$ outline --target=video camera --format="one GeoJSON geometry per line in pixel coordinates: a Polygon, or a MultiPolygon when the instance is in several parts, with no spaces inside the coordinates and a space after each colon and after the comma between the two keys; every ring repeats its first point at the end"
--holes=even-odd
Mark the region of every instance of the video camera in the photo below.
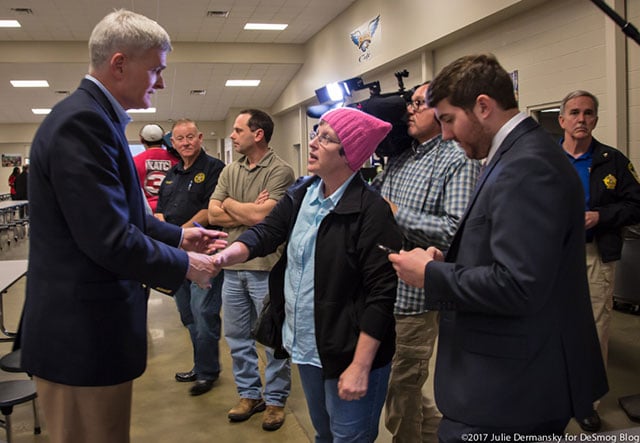
{"type": "Polygon", "coordinates": [[[381,93],[379,80],[366,85],[360,77],[353,78],[348,80],[331,84],[316,90],[316,96],[322,105],[312,106],[307,109],[307,116],[314,118],[318,118],[325,112],[335,107],[343,105],[345,96],[351,96],[353,91],[369,89],[370,98],[346,105],[360,110],[392,124],[392,129],[375,151],[378,157],[392,157],[399,154],[412,145],[412,139],[407,133],[407,104],[411,99],[412,91],[405,91],[403,78],[409,77],[409,72],[405,70],[394,73],[397,80],[399,89],[390,93],[381,93]]]}

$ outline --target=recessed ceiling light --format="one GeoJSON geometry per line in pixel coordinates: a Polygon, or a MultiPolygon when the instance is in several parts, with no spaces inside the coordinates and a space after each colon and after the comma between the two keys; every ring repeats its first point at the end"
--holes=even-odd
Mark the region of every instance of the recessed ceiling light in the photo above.
{"type": "Polygon", "coordinates": [[[207,11],[207,16],[210,17],[227,18],[229,15],[229,11],[221,10],[211,10],[207,11]]]}
{"type": "Polygon", "coordinates": [[[278,24],[256,23],[247,23],[244,27],[245,30],[275,30],[280,31],[286,29],[288,26],[288,24],[278,24]]]}
{"type": "Polygon", "coordinates": [[[12,8],[10,9],[12,13],[20,15],[33,15],[33,11],[31,8],[15,7],[17,8],[12,8]]]}
{"type": "Polygon", "coordinates": [[[560,108],[547,108],[549,109],[544,109],[539,112],[545,113],[558,112],[560,111],[560,108]]]}
{"type": "Polygon", "coordinates": [[[12,86],[17,88],[20,87],[49,87],[48,81],[44,80],[12,80],[9,82],[13,85],[12,86]]]}
{"type": "Polygon", "coordinates": [[[16,20],[0,20],[0,28],[19,28],[21,27],[20,23],[16,20]]]}
{"type": "Polygon", "coordinates": [[[33,114],[40,115],[46,115],[50,113],[52,109],[48,108],[33,108],[32,111],[33,114]]]}
{"type": "Polygon", "coordinates": [[[227,80],[225,84],[225,86],[230,87],[255,87],[259,85],[260,84],[260,80],[227,80]]]}
{"type": "Polygon", "coordinates": [[[148,107],[150,108],[134,109],[130,109],[125,112],[132,113],[154,113],[156,112],[156,108],[154,107],[148,107]]]}

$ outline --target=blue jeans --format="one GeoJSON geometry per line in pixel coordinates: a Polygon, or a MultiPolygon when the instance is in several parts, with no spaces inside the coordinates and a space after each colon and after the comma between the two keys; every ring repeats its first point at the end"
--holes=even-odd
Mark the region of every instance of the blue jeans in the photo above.
{"type": "Polygon", "coordinates": [[[311,419],[316,432],[315,443],[374,442],[378,434],[380,416],[385,400],[391,367],[390,363],[383,367],[375,369],[370,372],[367,394],[359,400],[349,401],[342,400],[338,395],[337,379],[323,379],[321,368],[311,365],[298,365],[299,372],[311,419]]]}
{"type": "Polygon", "coordinates": [[[197,284],[185,280],[174,296],[182,323],[189,331],[192,343],[194,356],[194,365],[193,369],[199,379],[206,380],[216,379],[220,371],[219,352],[219,343],[221,327],[221,320],[220,316],[222,287],[224,278],[222,272],[211,280],[211,288],[207,289],[200,288],[197,284]]]}
{"type": "MultiPolygon", "coordinates": [[[[268,281],[269,271],[241,271],[225,270],[225,276],[222,292],[225,337],[230,349],[233,363],[233,371],[238,394],[241,398],[258,399],[262,398],[262,385],[258,363],[258,356],[255,342],[251,337],[250,332],[262,307],[264,298],[268,291],[268,281]]],[[[291,383],[290,364],[289,359],[274,359],[273,350],[265,347],[267,362],[265,370],[265,377],[264,398],[267,405],[284,406],[289,395],[291,383]]]]}

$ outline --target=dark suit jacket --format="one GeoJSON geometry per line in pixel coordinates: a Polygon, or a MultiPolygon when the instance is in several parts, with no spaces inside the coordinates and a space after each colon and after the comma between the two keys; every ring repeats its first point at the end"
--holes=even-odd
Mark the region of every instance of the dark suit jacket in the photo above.
{"type": "Polygon", "coordinates": [[[84,386],[112,385],[130,380],[142,374],[146,364],[146,330],[147,292],[142,284],[175,289],[184,279],[189,264],[186,253],[168,245],[178,246],[182,234],[179,228],[159,221],[146,214],[141,190],[124,132],[108,99],[93,82],[84,79],[76,91],[53,108],[36,133],[31,149],[29,178],[30,202],[30,244],[26,299],[21,328],[22,366],[30,373],[56,383],[84,386]]]}
{"type": "Polygon", "coordinates": [[[584,194],[578,177],[561,148],[530,118],[526,118],[507,136],[481,178],[444,262],[431,262],[426,266],[425,283],[428,308],[441,310],[439,343],[435,376],[435,393],[438,406],[446,417],[466,424],[500,428],[539,423],[576,416],[580,418],[590,415],[593,401],[602,396],[608,389],[593,319],[586,276],[584,241],[584,194]]]}

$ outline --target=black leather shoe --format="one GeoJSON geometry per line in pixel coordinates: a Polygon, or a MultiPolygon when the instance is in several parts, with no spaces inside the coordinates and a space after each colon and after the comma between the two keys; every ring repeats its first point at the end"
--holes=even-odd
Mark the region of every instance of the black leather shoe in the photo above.
{"type": "Polygon", "coordinates": [[[179,372],[175,374],[175,379],[179,382],[193,382],[197,380],[197,375],[192,369],[191,371],[185,372],[179,372]]]}
{"type": "Polygon", "coordinates": [[[600,430],[601,426],[601,420],[598,413],[594,410],[591,416],[585,418],[580,420],[577,420],[582,430],[589,432],[596,432],[600,430]]]}
{"type": "Polygon", "coordinates": [[[211,390],[213,386],[215,380],[196,380],[192,386],[189,391],[192,396],[197,396],[205,393],[211,390]]]}

